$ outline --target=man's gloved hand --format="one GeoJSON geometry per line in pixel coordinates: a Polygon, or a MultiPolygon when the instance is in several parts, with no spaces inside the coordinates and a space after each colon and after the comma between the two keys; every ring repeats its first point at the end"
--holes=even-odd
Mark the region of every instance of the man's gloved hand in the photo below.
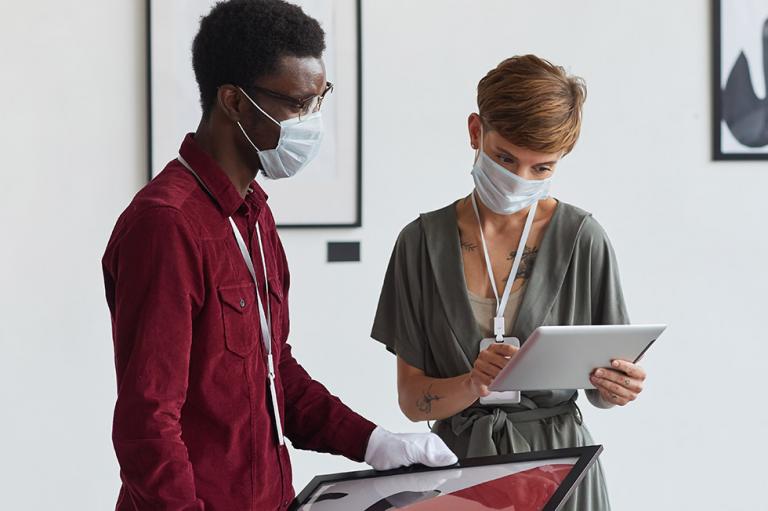
{"type": "Polygon", "coordinates": [[[365,456],[365,461],[376,470],[387,470],[419,463],[431,467],[437,467],[451,465],[459,460],[438,436],[432,433],[392,433],[380,427],[376,427],[370,437],[365,456]]]}

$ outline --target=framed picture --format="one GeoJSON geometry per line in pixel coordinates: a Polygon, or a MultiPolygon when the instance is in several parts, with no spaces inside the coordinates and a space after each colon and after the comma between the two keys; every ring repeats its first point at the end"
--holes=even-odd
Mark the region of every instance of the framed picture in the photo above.
{"type": "Polygon", "coordinates": [[[560,509],[602,451],[602,445],[576,448],[468,459],[450,467],[430,468],[420,466],[381,472],[372,470],[319,476],[315,477],[297,497],[291,507],[291,511],[382,511],[396,509],[411,511],[476,511],[492,509],[502,511],[555,511],[560,509]]]}
{"type": "Polygon", "coordinates": [[[768,160],[768,0],[713,0],[714,81],[713,160],[768,160]]]}
{"type": "MultiPolygon", "coordinates": [[[[271,181],[260,175],[257,179],[269,196],[269,202],[279,227],[359,227],[361,223],[361,101],[360,0],[290,0],[320,22],[326,34],[326,50],[324,56],[327,78],[335,87],[322,106],[325,134],[320,153],[301,173],[290,179],[271,181]]],[[[198,30],[200,18],[209,12],[217,0],[147,0],[148,116],[149,178],[155,177],[176,154],[185,134],[196,129],[201,115],[199,94],[192,66],[191,50],[193,40],[198,30]]]]}

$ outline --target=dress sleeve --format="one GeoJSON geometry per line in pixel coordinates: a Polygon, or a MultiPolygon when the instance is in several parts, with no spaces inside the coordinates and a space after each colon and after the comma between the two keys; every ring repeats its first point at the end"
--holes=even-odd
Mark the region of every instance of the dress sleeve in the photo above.
{"type": "Polygon", "coordinates": [[[626,324],[630,322],[623,294],[616,255],[607,234],[597,221],[590,217],[587,221],[586,234],[590,247],[591,290],[592,320],[592,325],[605,325],[626,324]]]}
{"type": "MultiPolygon", "coordinates": [[[[586,236],[589,243],[590,251],[592,321],[593,325],[629,324],[629,317],[624,299],[615,252],[605,231],[597,221],[590,217],[586,226],[586,236]]],[[[587,389],[586,394],[589,401],[596,407],[605,409],[613,407],[613,403],[605,402],[597,389],[587,389]]]]}
{"type": "Polygon", "coordinates": [[[422,288],[421,261],[424,256],[422,231],[420,221],[416,220],[404,228],[395,244],[385,276],[371,333],[371,337],[385,345],[388,350],[399,356],[410,365],[421,370],[425,369],[425,339],[422,315],[422,288]]]}

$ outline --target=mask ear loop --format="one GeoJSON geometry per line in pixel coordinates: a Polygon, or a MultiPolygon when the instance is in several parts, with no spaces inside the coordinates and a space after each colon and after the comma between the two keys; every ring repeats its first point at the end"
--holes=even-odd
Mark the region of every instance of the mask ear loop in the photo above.
{"type": "MultiPolygon", "coordinates": [[[[279,126],[281,126],[280,122],[277,121],[259,106],[242,88],[238,86],[238,90],[240,90],[247,99],[265,116],[273,122],[279,126]]],[[[260,153],[261,151],[254,143],[244,129],[240,121],[236,121],[236,123],[245,137],[249,143],[256,151],[260,153]]]]}
{"type": "Polygon", "coordinates": [[[240,121],[236,121],[237,126],[238,126],[248,142],[259,154],[261,151],[254,143],[248,135],[244,129],[240,121]]]}
{"type": "Polygon", "coordinates": [[[238,86],[238,88],[253,105],[264,115],[272,121],[279,126],[280,126],[280,122],[276,120],[271,116],[256,103],[242,88],[238,86]]]}

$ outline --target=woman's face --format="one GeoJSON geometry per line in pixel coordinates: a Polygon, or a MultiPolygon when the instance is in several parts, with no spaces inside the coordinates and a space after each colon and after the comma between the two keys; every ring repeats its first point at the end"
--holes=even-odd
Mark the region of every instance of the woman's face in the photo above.
{"type": "Polygon", "coordinates": [[[478,114],[474,113],[469,116],[469,130],[471,146],[474,150],[479,150],[481,146],[481,130],[483,135],[482,146],[483,151],[494,161],[519,177],[530,180],[542,180],[552,176],[559,161],[563,157],[563,152],[553,153],[543,153],[535,151],[513,144],[503,137],[495,130],[482,129],[482,122],[478,114]]]}

